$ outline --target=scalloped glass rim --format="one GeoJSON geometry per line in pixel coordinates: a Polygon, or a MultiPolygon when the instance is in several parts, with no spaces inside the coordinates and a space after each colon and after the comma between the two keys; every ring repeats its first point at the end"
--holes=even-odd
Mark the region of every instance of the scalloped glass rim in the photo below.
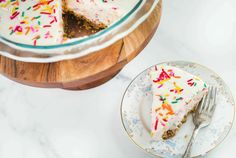
{"type": "Polygon", "coordinates": [[[34,46],[30,45],[29,47],[22,47],[21,44],[14,44],[11,40],[10,42],[0,37],[0,49],[2,43],[3,47],[0,51],[0,55],[10,58],[14,60],[26,62],[43,63],[55,62],[59,61],[72,59],[81,57],[90,54],[94,52],[105,48],[111,45],[117,41],[121,39],[133,31],[143,22],[147,19],[159,2],[161,3],[161,0],[139,0],[135,7],[125,16],[111,26],[104,30],[98,33],[91,36],[80,39],[82,42],[74,41],[70,43],[67,43],[63,45],[55,46],[34,46]]]}
{"type": "Polygon", "coordinates": [[[75,41],[70,42],[62,44],[51,45],[47,46],[37,46],[25,44],[15,42],[7,39],[1,36],[0,37],[1,39],[6,41],[7,42],[15,45],[20,47],[34,49],[49,49],[60,48],[64,47],[71,46],[83,43],[100,36],[108,32],[114,28],[118,26],[131,16],[140,6],[144,0],[139,0],[139,1],[134,7],[131,11],[130,11],[123,17],[112,25],[105,29],[97,33],[84,38],[78,39],[75,41]]]}

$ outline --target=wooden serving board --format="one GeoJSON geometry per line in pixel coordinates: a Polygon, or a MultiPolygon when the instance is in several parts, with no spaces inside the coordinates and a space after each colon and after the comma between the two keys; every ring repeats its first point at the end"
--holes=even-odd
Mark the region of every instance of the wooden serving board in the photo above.
{"type": "Polygon", "coordinates": [[[24,84],[37,87],[52,88],[60,88],[74,90],[86,89],[90,88],[95,87],[104,83],[112,78],[129,62],[143,50],[143,49],[149,42],[156,31],[159,24],[161,15],[162,7],[162,0],[160,0],[158,5],[148,19],[144,22],[135,30],[127,36],[108,47],[99,51],[90,54],[76,59],[62,61],[51,63],[30,63],[18,61],[7,58],[3,56],[0,56],[0,73],[14,81],[24,84]]]}

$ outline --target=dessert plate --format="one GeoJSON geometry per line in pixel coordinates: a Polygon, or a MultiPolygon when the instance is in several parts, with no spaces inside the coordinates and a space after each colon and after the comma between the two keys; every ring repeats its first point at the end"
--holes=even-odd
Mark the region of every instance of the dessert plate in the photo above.
{"type": "MultiPolygon", "coordinates": [[[[155,156],[176,158],[181,157],[185,150],[190,139],[194,126],[192,122],[192,115],[188,116],[187,122],[183,125],[173,138],[166,140],[155,141],[150,137],[151,114],[152,97],[151,84],[149,81],[148,70],[151,68],[148,68],[137,76],[131,83],[126,90],[122,100],[121,109],[121,117],[124,128],[128,135],[135,144],[148,153],[155,156]]],[[[217,99],[217,105],[216,110],[211,123],[209,126],[200,130],[195,143],[193,146],[192,151],[191,157],[203,155],[215,148],[219,144],[223,141],[228,134],[232,126],[234,120],[235,112],[235,103],[232,95],[228,87],[225,83],[217,74],[205,67],[198,64],[184,61],[175,61],[171,62],[160,63],[162,65],[168,65],[177,67],[182,69],[201,78],[209,85],[217,86],[219,89],[217,99]]]]}

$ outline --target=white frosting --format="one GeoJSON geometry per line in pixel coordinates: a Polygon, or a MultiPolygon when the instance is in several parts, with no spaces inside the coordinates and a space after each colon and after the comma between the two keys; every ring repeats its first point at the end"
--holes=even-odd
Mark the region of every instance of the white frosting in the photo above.
{"type": "Polygon", "coordinates": [[[153,97],[152,110],[152,134],[155,139],[160,139],[164,133],[166,131],[178,128],[177,126],[180,124],[184,117],[190,111],[197,105],[205,93],[207,92],[206,85],[201,79],[177,68],[169,66],[158,66],[150,72],[150,78],[152,82],[153,97]]]}
{"type": "Polygon", "coordinates": [[[35,45],[50,45],[54,44],[61,43],[63,38],[63,27],[62,18],[61,0],[24,0],[26,1],[18,0],[13,1],[9,0],[0,0],[0,35],[6,38],[15,42],[20,43],[35,45]]]}
{"type": "MultiPolygon", "coordinates": [[[[59,44],[63,42],[63,32],[62,9],[62,0],[0,0],[0,36],[12,41],[25,44],[46,46],[49,45],[59,44]]],[[[127,1],[121,0],[64,0],[67,4],[68,10],[73,10],[75,14],[81,15],[89,19],[96,24],[102,24],[108,26],[119,19],[128,12],[137,4],[138,0],[131,0],[127,1]]]]}
{"type": "Polygon", "coordinates": [[[137,0],[89,0],[65,0],[68,9],[74,12],[78,15],[81,15],[87,18],[96,24],[102,24],[108,26],[110,25],[116,21],[122,16],[129,11],[137,4],[137,0]]]}

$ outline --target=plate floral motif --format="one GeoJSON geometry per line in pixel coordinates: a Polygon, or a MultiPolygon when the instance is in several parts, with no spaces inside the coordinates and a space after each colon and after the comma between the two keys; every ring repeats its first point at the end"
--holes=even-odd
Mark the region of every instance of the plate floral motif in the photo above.
{"type": "MultiPolygon", "coordinates": [[[[184,152],[186,148],[192,133],[194,126],[192,122],[192,115],[188,116],[187,122],[181,127],[176,136],[170,139],[166,140],[156,141],[151,138],[150,134],[151,114],[150,115],[151,110],[152,98],[151,83],[149,80],[148,72],[150,68],[148,68],[137,76],[131,83],[128,87],[123,97],[121,107],[121,117],[123,125],[128,135],[135,144],[150,154],[155,156],[171,158],[176,158],[180,157],[184,152]]],[[[177,67],[202,78],[208,85],[213,85],[219,88],[217,99],[217,105],[216,110],[211,123],[209,126],[201,130],[200,131],[192,150],[192,157],[204,155],[211,150],[221,143],[228,134],[232,126],[234,120],[235,112],[235,104],[234,99],[228,87],[225,83],[217,74],[205,67],[201,65],[194,63],[183,61],[175,61],[171,62],[160,63],[163,65],[168,65],[177,67]]]]}

